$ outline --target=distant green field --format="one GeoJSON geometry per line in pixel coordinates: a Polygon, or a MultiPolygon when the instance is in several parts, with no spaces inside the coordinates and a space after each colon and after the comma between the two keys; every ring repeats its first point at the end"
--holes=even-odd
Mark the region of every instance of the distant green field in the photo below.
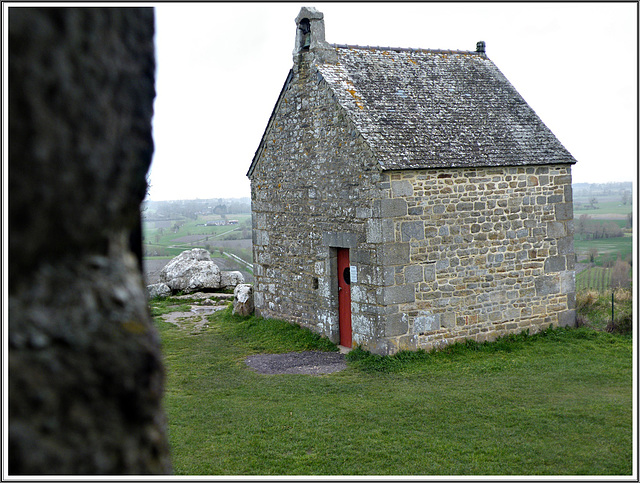
{"type": "MultiPolygon", "coordinates": [[[[631,257],[633,240],[631,233],[625,233],[623,237],[595,239],[588,239],[586,235],[578,233],[578,221],[581,216],[586,215],[590,218],[589,222],[602,224],[613,222],[624,230],[628,228],[627,216],[632,212],[632,203],[623,204],[619,195],[607,196],[598,195],[594,196],[598,201],[595,209],[587,207],[591,196],[580,196],[574,198],[574,221],[576,228],[576,233],[574,237],[574,246],[578,262],[589,263],[589,252],[594,249],[598,251],[595,260],[595,264],[600,267],[608,262],[615,262],[617,258],[624,260],[631,257]]],[[[590,274],[595,276],[594,272],[590,274]]],[[[602,274],[599,274],[600,279],[602,274]]]]}
{"type": "Polygon", "coordinates": [[[205,236],[218,237],[235,230],[241,227],[242,223],[251,218],[250,214],[240,214],[227,217],[230,219],[238,220],[239,225],[207,226],[200,226],[211,220],[218,220],[221,218],[215,215],[207,216],[199,216],[196,220],[188,219],[165,221],[143,221],[143,231],[144,241],[160,245],[169,245],[181,242],[175,240],[185,236],[194,235],[201,235],[205,236]],[[177,229],[173,229],[176,223],[180,225],[177,229]]]}
{"type": "Polygon", "coordinates": [[[583,203],[579,203],[576,199],[574,203],[574,217],[577,218],[582,214],[586,214],[594,216],[606,214],[625,215],[632,212],[632,207],[630,203],[624,205],[619,201],[604,201],[597,204],[598,209],[587,209],[583,203]]]}
{"type": "MultiPolygon", "coordinates": [[[[628,228],[628,223],[626,219],[613,219],[609,218],[599,219],[601,218],[596,219],[590,218],[589,221],[590,223],[599,224],[601,225],[607,223],[614,223],[619,226],[623,230],[628,228]]],[[[574,219],[576,224],[578,223],[579,219],[579,215],[575,215],[574,219]]],[[[601,214],[597,216],[609,216],[606,214],[601,214]]],[[[618,216],[617,214],[612,216],[618,216]]]]}
{"type": "MultiPolygon", "coordinates": [[[[603,292],[610,289],[612,269],[610,268],[618,258],[624,261],[630,259],[632,255],[633,239],[631,233],[624,233],[624,237],[619,237],[595,239],[590,239],[584,234],[576,233],[574,237],[574,247],[578,262],[585,263],[590,263],[589,252],[595,249],[597,253],[594,262],[595,266],[576,274],[576,287],[577,291],[592,290],[603,292]]],[[[578,232],[578,221],[582,215],[586,215],[590,218],[589,222],[602,224],[613,222],[624,230],[628,228],[627,215],[633,211],[631,203],[624,204],[618,199],[605,199],[598,197],[597,209],[586,208],[589,199],[583,197],[574,199],[574,219],[576,228],[578,232]]]]}
{"type": "MultiPolygon", "coordinates": [[[[155,254],[165,258],[171,258],[177,256],[184,250],[198,247],[207,248],[215,257],[216,240],[223,240],[225,235],[233,233],[246,227],[252,218],[250,214],[227,215],[227,219],[239,221],[237,225],[203,226],[207,221],[222,219],[219,215],[198,216],[196,220],[187,218],[163,221],[143,221],[143,252],[146,257],[151,257],[155,254]]],[[[236,253],[242,258],[247,259],[245,253],[236,253]]]]}
{"type": "Polygon", "coordinates": [[[607,261],[615,261],[619,256],[623,261],[632,254],[632,235],[626,233],[624,237],[609,238],[593,240],[586,240],[580,235],[574,236],[574,248],[577,256],[578,262],[588,262],[588,253],[590,249],[595,248],[598,252],[595,262],[600,265],[607,261]]]}

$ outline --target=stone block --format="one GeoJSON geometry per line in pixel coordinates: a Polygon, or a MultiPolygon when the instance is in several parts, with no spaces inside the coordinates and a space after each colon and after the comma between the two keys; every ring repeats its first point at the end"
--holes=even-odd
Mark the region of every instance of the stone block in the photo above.
{"type": "Polygon", "coordinates": [[[403,199],[387,199],[375,200],[373,204],[373,216],[383,218],[393,218],[406,216],[408,212],[407,202],[403,199]]]}
{"type": "Polygon", "coordinates": [[[351,300],[356,308],[361,304],[368,302],[367,297],[367,289],[361,285],[352,284],[350,288],[351,300]]]}
{"type": "Polygon", "coordinates": [[[423,265],[424,273],[424,281],[427,282],[435,281],[435,277],[436,273],[435,264],[431,263],[423,265]]]}
{"type": "Polygon", "coordinates": [[[254,308],[256,309],[263,308],[264,306],[264,297],[262,292],[255,292],[254,295],[254,308]]]}
{"type": "Polygon", "coordinates": [[[351,264],[356,265],[354,264],[363,265],[371,265],[371,250],[367,249],[354,249],[350,251],[350,260],[351,264]]]}
{"type": "Polygon", "coordinates": [[[566,310],[558,313],[558,325],[561,327],[576,327],[576,310],[566,310]]]}
{"type": "Polygon", "coordinates": [[[249,284],[240,284],[235,287],[234,292],[233,309],[232,313],[244,316],[250,316],[254,311],[254,307],[253,286],[249,284]]]}
{"type": "Polygon", "coordinates": [[[545,296],[560,293],[560,281],[558,276],[540,276],[535,279],[536,296],[545,296]]]}
{"type": "Polygon", "coordinates": [[[555,186],[562,185],[571,185],[571,175],[558,175],[553,178],[553,183],[555,186]]]}
{"type": "Polygon", "coordinates": [[[404,180],[398,181],[392,181],[391,186],[392,194],[394,198],[407,197],[413,196],[414,192],[412,184],[408,181],[404,180]]]}
{"type": "Polygon", "coordinates": [[[561,222],[554,221],[547,223],[547,236],[552,238],[565,237],[566,235],[566,231],[565,224],[561,222]]]}
{"type": "Polygon", "coordinates": [[[378,285],[387,286],[395,285],[395,267],[391,266],[392,267],[387,266],[385,267],[376,267],[375,271],[376,271],[378,276],[376,281],[378,285]]]}
{"type": "Polygon", "coordinates": [[[269,235],[267,231],[265,230],[260,230],[256,229],[255,231],[254,229],[255,244],[258,245],[265,246],[269,244],[269,235]]]}
{"type": "Polygon", "coordinates": [[[266,214],[264,213],[254,212],[252,222],[255,229],[267,229],[268,225],[266,219],[266,214]]]}
{"type": "Polygon", "coordinates": [[[565,293],[567,294],[572,293],[576,291],[575,272],[571,270],[572,271],[566,271],[560,274],[560,281],[561,293],[565,293]]]}
{"type": "Polygon", "coordinates": [[[575,232],[575,224],[574,220],[570,220],[565,222],[567,236],[573,236],[575,232]]]}
{"type": "Polygon", "coordinates": [[[399,313],[386,316],[385,333],[385,337],[391,337],[403,335],[408,332],[408,318],[406,314],[402,313],[399,313]]]}
{"type": "Polygon", "coordinates": [[[515,307],[508,307],[504,312],[504,319],[507,320],[511,320],[516,319],[520,317],[520,309],[515,307]]]}
{"type": "Polygon", "coordinates": [[[433,314],[427,311],[420,311],[418,316],[414,319],[413,326],[413,334],[419,334],[434,331],[440,329],[440,314],[433,314]]]}
{"type": "Polygon", "coordinates": [[[377,218],[369,218],[366,223],[366,233],[365,238],[367,243],[386,243],[395,241],[395,233],[393,220],[387,218],[383,219],[377,218]]]}
{"type": "Polygon", "coordinates": [[[447,312],[443,314],[442,313],[440,318],[442,327],[451,328],[455,327],[456,321],[456,316],[454,312],[447,312]]]}
{"type": "Polygon", "coordinates": [[[566,261],[565,256],[553,256],[546,259],[544,265],[544,272],[549,273],[560,272],[566,270],[566,261]]]}
{"type": "Polygon", "coordinates": [[[354,233],[338,232],[340,233],[332,232],[326,232],[322,234],[322,241],[324,246],[327,246],[341,248],[356,248],[358,245],[358,235],[354,233]]]}
{"type": "Polygon", "coordinates": [[[456,212],[457,211],[472,211],[474,206],[473,203],[467,202],[460,202],[455,205],[456,212]]]}
{"type": "Polygon", "coordinates": [[[405,267],[404,271],[405,279],[407,283],[416,283],[424,281],[424,275],[423,266],[419,264],[411,265],[405,267]]]}
{"type": "Polygon", "coordinates": [[[573,201],[572,187],[571,184],[567,184],[569,185],[565,185],[564,190],[564,198],[566,202],[570,202],[573,201]]]}
{"type": "Polygon", "coordinates": [[[425,235],[424,222],[422,221],[412,221],[408,222],[401,222],[401,240],[404,242],[414,240],[423,240],[425,235]]]}
{"type": "Polygon", "coordinates": [[[378,290],[378,303],[382,305],[386,305],[406,303],[411,303],[415,301],[415,284],[405,284],[403,285],[396,285],[379,289],[378,290]]]}
{"type": "Polygon", "coordinates": [[[574,236],[567,236],[558,239],[557,243],[558,255],[568,255],[574,253],[574,236]]]}
{"type": "Polygon", "coordinates": [[[409,243],[384,243],[378,250],[379,255],[378,259],[383,266],[404,265],[409,263],[410,259],[410,247],[409,243]]]}
{"type": "Polygon", "coordinates": [[[557,221],[573,220],[573,203],[559,203],[555,205],[555,217],[557,221]]]}

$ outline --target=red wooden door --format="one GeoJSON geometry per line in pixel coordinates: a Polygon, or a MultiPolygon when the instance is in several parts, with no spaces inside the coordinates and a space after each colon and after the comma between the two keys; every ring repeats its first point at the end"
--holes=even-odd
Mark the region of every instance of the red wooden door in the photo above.
{"type": "Polygon", "coordinates": [[[349,250],[344,248],[339,248],[337,253],[338,275],[338,291],[339,313],[339,323],[340,345],[351,348],[352,346],[351,306],[350,285],[350,273],[349,250]]]}

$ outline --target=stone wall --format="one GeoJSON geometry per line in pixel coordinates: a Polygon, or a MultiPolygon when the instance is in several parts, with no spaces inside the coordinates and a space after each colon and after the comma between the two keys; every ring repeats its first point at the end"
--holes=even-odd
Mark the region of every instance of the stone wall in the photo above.
{"type": "Polygon", "coordinates": [[[11,7],[8,14],[9,36],[9,393],[9,475],[49,475],[135,474],[168,473],[171,469],[165,417],[162,407],[164,376],[159,338],[151,320],[138,260],[135,255],[140,203],[145,196],[147,172],[153,150],[151,127],[154,95],[154,16],[152,8],[39,8],[11,7]]]}
{"type": "MultiPolygon", "coordinates": [[[[351,261],[370,271],[375,267],[375,246],[366,241],[367,220],[371,215],[371,199],[380,197],[378,185],[380,173],[366,144],[336,103],[328,86],[318,78],[317,71],[305,61],[296,66],[295,74],[285,90],[263,145],[260,160],[251,176],[255,291],[254,300],[257,313],[266,317],[277,317],[309,327],[338,342],[336,247],[352,248],[351,261]]],[[[361,300],[356,292],[352,297],[354,310],[359,311],[361,300]]]]}
{"type": "Polygon", "coordinates": [[[389,203],[394,203],[398,216],[393,221],[393,244],[402,255],[393,263],[385,264],[383,298],[389,310],[394,306],[397,312],[389,316],[386,334],[393,350],[423,348],[428,349],[467,338],[481,341],[528,329],[534,332],[549,326],[575,325],[575,256],[573,250],[573,214],[570,166],[537,166],[537,167],[424,170],[384,173],[382,186],[389,203]]]}

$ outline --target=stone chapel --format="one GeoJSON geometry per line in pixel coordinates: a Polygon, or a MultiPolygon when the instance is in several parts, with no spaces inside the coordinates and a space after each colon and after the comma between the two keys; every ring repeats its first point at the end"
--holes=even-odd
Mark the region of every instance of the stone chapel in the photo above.
{"type": "Polygon", "coordinates": [[[576,161],[486,55],[484,42],[478,42],[474,52],[330,44],[325,41],[323,13],[304,6],[297,17],[293,62],[247,174],[251,181],[256,312],[263,317],[283,319],[309,328],[348,348],[357,345],[378,354],[392,354],[400,350],[429,349],[465,339],[483,341],[529,329],[533,333],[551,326],[575,326],[575,287],[571,167],[576,161]]]}

